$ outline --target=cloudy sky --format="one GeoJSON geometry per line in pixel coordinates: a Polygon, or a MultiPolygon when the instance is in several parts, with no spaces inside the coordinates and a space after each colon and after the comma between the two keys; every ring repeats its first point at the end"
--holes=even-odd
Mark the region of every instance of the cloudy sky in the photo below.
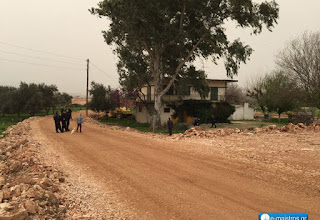
{"type": "MultiPolygon", "coordinates": [[[[87,9],[95,6],[100,0],[57,0],[53,1],[45,0],[0,0],[0,85],[7,85],[18,86],[20,81],[52,84],[56,84],[60,90],[74,95],[85,94],[86,76],[86,61],[88,57],[92,62],[90,70],[90,79],[114,87],[118,87],[118,78],[116,68],[116,57],[112,52],[112,48],[104,43],[100,30],[108,29],[108,21],[92,16],[87,9]]],[[[227,32],[231,39],[238,38],[250,45],[255,50],[247,64],[243,64],[237,77],[241,86],[257,74],[263,74],[272,70],[275,66],[274,62],[275,56],[285,45],[291,39],[298,36],[305,31],[320,31],[320,0],[276,0],[280,6],[280,18],[272,33],[265,30],[258,36],[251,36],[249,31],[235,28],[232,24],[227,24],[227,32]]],[[[209,78],[226,78],[226,72],[222,63],[217,66],[209,61],[199,62],[199,66],[205,69],[209,78]]]]}

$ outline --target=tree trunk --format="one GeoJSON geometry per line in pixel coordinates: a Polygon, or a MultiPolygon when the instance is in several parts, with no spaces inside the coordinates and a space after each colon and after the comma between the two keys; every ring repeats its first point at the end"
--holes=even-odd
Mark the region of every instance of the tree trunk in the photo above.
{"type": "Polygon", "coordinates": [[[262,111],[264,118],[265,119],[267,119],[266,109],[264,108],[265,107],[260,105],[260,107],[262,111]]]}
{"type": "Polygon", "coordinates": [[[156,129],[161,127],[161,116],[162,98],[162,94],[163,96],[162,89],[162,78],[160,66],[160,55],[159,51],[157,47],[155,47],[154,59],[153,61],[154,89],[154,107],[155,111],[153,116],[152,127],[154,132],[156,129]]]}
{"type": "Polygon", "coordinates": [[[153,131],[158,128],[161,127],[161,114],[162,100],[160,94],[156,94],[158,95],[155,95],[155,101],[154,106],[155,112],[153,116],[153,124],[152,122],[153,131]]]}
{"type": "Polygon", "coordinates": [[[278,113],[278,121],[280,124],[281,117],[281,113],[278,113]]]}

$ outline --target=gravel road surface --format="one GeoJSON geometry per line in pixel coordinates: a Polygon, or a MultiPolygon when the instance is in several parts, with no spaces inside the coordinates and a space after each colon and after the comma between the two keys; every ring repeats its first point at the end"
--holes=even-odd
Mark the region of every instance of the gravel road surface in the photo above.
{"type": "MultiPolygon", "coordinates": [[[[96,124],[84,122],[83,133],[71,133],[55,134],[53,117],[45,117],[33,122],[32,127],[33,133],[36,138],[47,146],[46,153],[48,160],[55,160],[66,171],[82,179],[88,187],[86,189],[86,195],[95,194],[95,199],[81,198],[94,208],[93,212],[102,213],[109,218],[150,219],[257,219],[260,212],[308,212],[310,219],[320,219],[320,193],[319,182],[313,185],[304,180],[304,172],[296,173],[282,169],[282,173],[263,162],[263,155],[259,155],[258,162],[243,159],[246,146],[250,146],[249,150],[252,154],[253,145],[247,144],[243,140],[252,141],[258,149],[261,145],[265,150],[267,145],[259,141],[276,139],[273,141],[284,142],[271,135],[267,138],[262,135],[261,139],[254,137],[238,136],[225,138],[221,137],[218,141],[178,140],[164,136],[159,138],[151,135],[100,127],[96,124]]],[[[315,167],[319,169],[319,146],[312,146],[317,147],[318,151],[314,151],[311,158],[304,155],[304,160],[318,158],[318,161],[314,161],[315,167]]],[[[299,154],[292,154],[293,160],[299,163],[299,154]]],[[[312,138],[318,138],[320,143],[319,132],[312,138]]],[[[75,121],[71,121],[71,128],[75,127],[75,121]]],[[[311,169],[309,165],[305,169],[311,169]]]]}

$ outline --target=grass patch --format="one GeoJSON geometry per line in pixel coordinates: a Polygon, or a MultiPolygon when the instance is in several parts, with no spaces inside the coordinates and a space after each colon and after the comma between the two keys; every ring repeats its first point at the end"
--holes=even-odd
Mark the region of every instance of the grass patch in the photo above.
{"type": "MultiPolygon", "coordinates": [[[[142,132],[153,132],[151,126],[151,124],[147,123],[139,123],[132,119],[126,118],[121,119],[115,118],[108,118],[108,120],[105,116],[99,121],[101,122],[108,125],[118,126],[127,127],[133,128],[142,132]]],[[[188,125],[184,124],[175,124],[173,128],[173,133],[182,133],[186,131],[189,127],[188,125]]],[[[167,128],[161,128],[163,129],[158,129],[153,133],[168,133],[168,129],[167,128]]]]}

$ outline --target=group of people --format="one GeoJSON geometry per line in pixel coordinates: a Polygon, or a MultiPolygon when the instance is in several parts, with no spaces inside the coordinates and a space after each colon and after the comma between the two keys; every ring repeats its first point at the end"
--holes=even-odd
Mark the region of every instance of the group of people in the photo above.
{"type": "MultiPolygon", "coordinates": [[[[59,133],[59,131],[62,133],[67,131],[71,131],[69,130],[70,120],[74,120],[72,118],[72,111],[70,108],[66,109],[65,110],[63,106],[61,109],[61,113],[60,116],[57,110],[55,114],[53,117],[55,124],[56,133],[59,133]]],[[[80,113],[80,115],[77,119],[77,132],[80,127],[80,132],[82,132],[82,127],[83,119],[81,115],[80,113]]]]}
{"type": "MultiPolygon", "coordinates": [[[[168,132],[170,137],[172,135],[173,123],[173,122],[170,117],[167,122],[168,132]]],[[[217,127],[216,124],[216,119],[214,115],[211,115],[211,127],[212,129],[214,125],[215,129],[217,127]]],[[[195,118],[193,125],[196,126],[200,126],[200,118],[196,117],[195,118]]]]}
{"type": "Polygon", "coordinates": [[[68,131],[69,131],[70,120],[72,120],[72,110],[70,108],[66,109],[65,110],[63,106],[61,109],[61,114],[60,116],[57,110],[56,112],[53,118],[54,118],[55,123],[56,133],[59,133],[59,129],[61,133],[68,131]]]}

